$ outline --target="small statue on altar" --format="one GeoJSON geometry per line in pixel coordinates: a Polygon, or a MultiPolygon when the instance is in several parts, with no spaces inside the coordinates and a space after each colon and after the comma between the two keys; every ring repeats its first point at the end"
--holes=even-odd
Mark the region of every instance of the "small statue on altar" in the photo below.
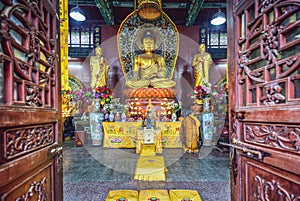
{"type": "Polygon", "coordinates": [[[146,124],[146,128],[152,128],[153,126],[153,124],[155,120],[155,116],[154,107],[152,103],[152,101],[150,98],[148,104],[146,107],[146,117],[145,122],[146,124]]]}
{"type": "Polygon", "coordinates": [[[106,86],[108,83],[108,74],[110,67],[107,60],[102,56],[102,48],[99,46],[97,46],[95,50],[96,55],[90,57],[91,78],[91,82],[90,84],[92,88],[93,89],[97,87],[106,86]]]}
{"type": "Polygon", "coordinates": [[[152,126],[152,121],[151,117],[150,112],[147,112],[146,119],[145,120],[146,124],[146,128],[151,128],[152,126]]]}
{"type": "Polygon", "coordinates": [[[159,128],[160,129],[156,132],[154,141],[155,143],[155,152],[158,153],[162,153],[162,138],[161,129],[159,128]]]}
{"type": "Polygon", "coordinates": [[[153,53],[155,49],[155,45],[156,39],[153,32],[150,30],[148,30],[143,33],[142,41],[144,53],[134,57],[133,68],[133,77],[131,80],[127,80],[126,86],[130,88],[142,88],[146,87],[165,88],[172,88],[177,84],[172,80],[167,77],[167,71],[166,64],[164,59],[161,55],[153,53]]]}
{"type": "Polygon", "coordinates": [[[204,84],[204,80],[205,78],[206,82],[209,82],[209,69],[212,63],[212,59],[210,54],[206,52],[205,53],[206,48],[205,44],[200,44],[199,47],[199,53],[195,55],[194,55],[192,63],[192,65],[194,69],[194,79],[195,77],[194,87],[198,86],[202,86],[204,84]]]}
{"type": "Polygon", "coordinates": [[[183,144],[183,148],[185,152],[190,153],[198,153],[198,148],[199,134],[200,134],[199,130],[200,126],[200,122],[197,116],[199,115],[193,112],[183,119],[180,129],[180,137],[183,144]]]}

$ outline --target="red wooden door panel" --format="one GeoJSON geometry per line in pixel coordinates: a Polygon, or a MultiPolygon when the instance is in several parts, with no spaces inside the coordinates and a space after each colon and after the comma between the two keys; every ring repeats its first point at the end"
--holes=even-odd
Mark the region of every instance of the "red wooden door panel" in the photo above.
{"type": "Polygon", "coordinates": [[[0,2],[1,15],[0,22],[1,26],[0,35],[1,44],[0,49],[0,160],[0,200],[62,200],[62,181],[61,116],[60,85],[60,70],[58,66],[58,20],[58,2],[53,0],[30,1],[16,0],[18,1],[5,0],[0,2]]]}
{"type": "Polygon", "coordinates": [[[229,80],[233,80],[229,84],[230,133],[232,146],[231,155],[231,174],[232,200],[300,200],[300,91],[300,2],[296,0],[275,0],[271,1],[261,0],[246,1],[242,0],[228,1],[228,44],[230,44],[228,51],[229,80]]]}

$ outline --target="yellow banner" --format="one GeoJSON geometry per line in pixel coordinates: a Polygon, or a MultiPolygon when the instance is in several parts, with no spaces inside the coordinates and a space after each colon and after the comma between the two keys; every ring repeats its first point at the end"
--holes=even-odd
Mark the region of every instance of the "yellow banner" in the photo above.
{"type": "Polygon", "coordinates": [[[68,0],[61,0],[59,1],[60,5],[60,53],[61,73],[61,82],[62,90],[67,90],[69,89],[68,82],[68,0]]]}

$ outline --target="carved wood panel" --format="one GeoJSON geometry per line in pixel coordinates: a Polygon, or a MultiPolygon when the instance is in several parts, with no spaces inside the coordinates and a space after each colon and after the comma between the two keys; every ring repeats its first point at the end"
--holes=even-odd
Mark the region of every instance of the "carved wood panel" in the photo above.
{"type": "Polygon", "coordinates": [[[296,175],[288,173],[284,173],[278,169],[274,168],[264,165],[262,165],[250,159],[244,158],[243,159],[244,174],[245,184],[245,201],[250,200],[252,201],[257,200],[257,201],[264,200],[276,200],[280,201],[286,200],[295,201],[300,200],[300,193],[299,189],[300,183],[300,178],[296,175]]]}
{"type": "Polygon", "coordinates": [[[47,124],[45,125],[26,127],[7,129],[2,133],[3,137],[3,146],[0,146],[3,148],[2,152],[5,160],[10,160],[25,154],[52,144],[55,140],[54,131],[54,124],[47,124]]]}
{"type": "Polygon", "coordinates": [[[238,15],[237,21],[241,28],[237,31],[238,37],[237,44],[239,53],[237,63],[239,70],[237,74],[240,94],[239,103],[240,107],[263,106],[270,106],[282,104],[293,104],[293,102],[300,100],[300,48],[299,25],[300,5],[299,1],[290,0],[282,1],[278,0],[268,1],[261,1],[255,0],[242,11],[238,15]]]}
{"type": "Polygon", "coordinates": [[[34,200],[42,201],[49,200],[53,200],[53,195],[51,191],[52,185],[53,185],[51,181],[53,178],[53,164],[49,163],[45,165],[38,168],[40,169],[35,169],[31,175],[27,175],[21,179],[20,179],[16,182],[12,183],[5,187],[2,187],[2,190],[6,190],[5,193],[1,194],[0,198],[3,200],[27,201],[34,200]]]}
{"type": "Polygon", "coordinates": [[[246,123],[245,122],[244,127],[245,130],[243,131],[244,135],[243,137],[246,142],[263,145],[263,146],[275,148],[280,149],[286,151],[291,151],[296,153],[300,153],[300,126],[290,125],[286,125],[282,124],[280,125],[267,123],[269,124],[262,124],[246,123]]]}
{"type": "Polygon", "coordinates": [[[56,86],[56,77],[57,71],[56,67],[57,53],[55,44],[56,36],[55,17],[54,13],[50,13],[49,9],[43,3],[43,1],[17,1],[13,2],[8,0],[2,3],[3,5],[1,17],[1,28],[0,35],[1,39],[0,66],[3,73],[1,80],[3,88],[1,98],[2,104],[20,106],[24,106],[36,108],[55,108],[56,86]]]}

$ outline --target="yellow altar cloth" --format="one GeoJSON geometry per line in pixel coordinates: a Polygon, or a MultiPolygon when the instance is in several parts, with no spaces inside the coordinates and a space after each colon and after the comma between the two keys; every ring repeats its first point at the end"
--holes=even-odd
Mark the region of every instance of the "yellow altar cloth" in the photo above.
{"type": "MultiPolygon", "coordinates": [[[[104,131],[103,143],[103,147],[108,148],[135,148],[136,144],[136,133],[138,129],[142,124],[142,122],[102,122],[103,127],[104,131]]],[[[179,131],[180,131],[181,122],[156,122],[156,127],[161,129],[162,141],[162,148],[182,148],[182,144],[180,139],[180,135],[179,131]]]]}
{"type": "Polygon", "coordinates": [[[123,200],[134,201],[138,201],[138,191],[132,190],[111,190],[111,192],[110,190],[106,199],[106,201],[117,201],[119,199],[120,201],[123,200]],[[121,199],[124,198],[126,199],[121,199]]]}
{"type": "Polygon", "coordinates": [[[165,166],[164,161],[164,157],[162,156],[140,156],[137,163],[135,172],[134,177],[134,179],[139,180],[144,180],[151,181],[155,180],[158,181],[162,181],[166,180],[166,175],[167,169],[165,166]]]}
{"type": "Polygon", "coordinates": [[[199,191],[193,190],[179,190],[175,189],[177,190],[171,190],[169,191],[170,195],[170,200],[173,201],[181,201],[185,199],[188,201],[188,200],[197,201],[202,201],[202,200],[198,192],[199,191]]]}
{"type": "Polygon", "coordinates": [[[160,200],[158,201],[170,201],[169,195],[167,190],[141,190],[139,194],[139,201],[148,201],[150,199],[151,201],[151,198],[156,198],[160,200]]]}

